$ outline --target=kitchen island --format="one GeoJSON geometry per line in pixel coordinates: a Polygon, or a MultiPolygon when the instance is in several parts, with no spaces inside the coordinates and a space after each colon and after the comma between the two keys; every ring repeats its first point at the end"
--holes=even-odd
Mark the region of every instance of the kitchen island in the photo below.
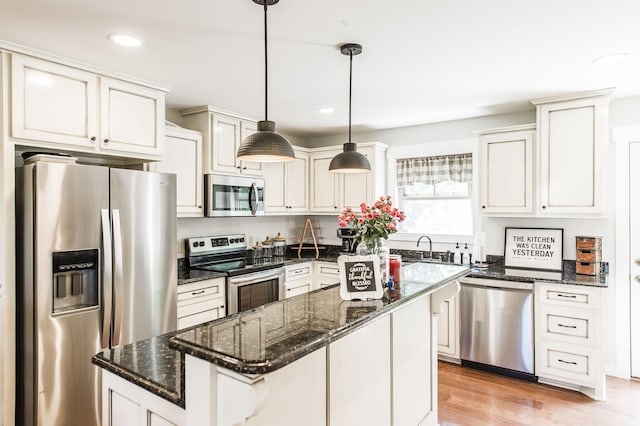
{"type": "Polygon", "coordinates": [[[97,354],[92,361],[103,369],[103,424],[148,424],[221,425],[244,424],[254,425],[341,424],[437,424],[437,417],[436,318],[442,302],[459,292],[459,285],[456,280],[468,274],[470,269],[460,266],[417,263],[405,267],[400,291],[385,294],[382,300],[342,301],[338,285],[287,299],[185,330],[97,354]]]}

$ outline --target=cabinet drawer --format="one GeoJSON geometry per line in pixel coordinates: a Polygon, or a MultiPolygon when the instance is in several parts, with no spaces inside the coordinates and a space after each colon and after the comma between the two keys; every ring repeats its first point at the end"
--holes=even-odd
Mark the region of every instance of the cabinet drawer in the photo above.
{"type": "Polygon", "coordinates": [[[337,264],[318,264],[318,268],[317,273],[319,275],[324,275],[339,276],[339,269],[337,264]]]}
{"type": "Polygon", "coordinates": [[[178,318],[180,318],[198,313],[203,312],[225,308],[225,303],[223,298],[217,297],[219,298],[212,298],[200,301],[196,303],[184,303],[178,302],[177,310],[177,314],[178,318]]]}
{"type": "Polygon", "coordinates": [[[293,285],[286,284],[286,289],[285,298],[287,298],[307,293],[312,290],[312,285],[311,281],[305,280],[300,280],[300,282],[296,282],[290,283],[293,285]]]}
{"type": "Polygon", "coordinates": [[[535,286],[536,296],[536,304],[542,304],[560,306],[564,306],[574,308],[601,309],[602,289],[598,288],[584,286],[555,284],[551,284],[536,282],[535,286]]]}
{"type": "Polygon", "coordinates": [[[593,386],[597,382],[598,378],[604,376],[604,369],[602,363],[602,358],[596,349],[573,345],[551,342],[544,340],[540,340],[536,352],[536,375],[542,377],[559,379],[579,385],[593,386]]]}
{"type": "Polygon", "coordinates": [[[548,366],[553,369],[564,370],[571,373],[575,373],[583,375],[587,375],[589,371],[589,357],[586,355],[570,353],[548,349],[548,366]]]}
{"type": "Polygon", "coordinates": [[[536,320],[536,333],[538,338],[551,340],[557,342],[583,345],[594,348],[601,344],[602,337],[600,317],[598,311],[560,306],[542,305],[537,307],[536,320]]]}
{"type": "Polygon", "coordinates": [[[185,301],[192,299],[211,297],[224,297],[224,288],[225,282],[223,277],[218,279],[200,281],[192,283],[180,285],[178,288],[178,293],[177,298],[178,302],[185,301]]]}
{"type": "Polygon", "coordinates": [[[300,264],[296,265],[285,268],[285,282],[297,279],[304,277],[311,276],[312,272],[312,268],[313,264],[310,262],[306,262],[308,263],[300,264]]]}
{"type": "Polygon", "coordinates": [[[573,318],[548,314],[546,317],[547,329],[549,334],[560,336],[567,335],[588,339],[588,328],[589,322],[587,319],[573,318]]]}

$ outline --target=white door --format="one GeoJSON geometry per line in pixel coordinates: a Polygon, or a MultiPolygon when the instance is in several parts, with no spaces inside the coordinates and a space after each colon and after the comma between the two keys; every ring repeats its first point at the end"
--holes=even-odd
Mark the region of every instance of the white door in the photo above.
{"type": "Polygon", "coordinates": [[[630,285],[631,309],[631,376],[640,378],[640,190],[640,168],[636,166],[640,163],[640,142],[630,143],[629,168],[629,178],[630,198],[629,203],[630,233],[629,237],[630,245],[630,273],[631,281],[630,285]]]}

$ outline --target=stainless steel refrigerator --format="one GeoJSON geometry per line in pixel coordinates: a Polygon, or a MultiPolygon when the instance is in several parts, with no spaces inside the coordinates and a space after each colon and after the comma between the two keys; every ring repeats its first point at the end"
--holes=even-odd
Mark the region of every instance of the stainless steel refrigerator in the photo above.
{"type": "Polygon", "coordinates": [[[99,368],[91,364],[91,357],[102,350],[133,342],[176,329],[176,198],[175,175],[95,166],[46,162],[41,161],[16,169],[16,182],[18,274],[17,327],[17,424],[34,425],[99,425],[101,421],[101,385],[99,368]]]}

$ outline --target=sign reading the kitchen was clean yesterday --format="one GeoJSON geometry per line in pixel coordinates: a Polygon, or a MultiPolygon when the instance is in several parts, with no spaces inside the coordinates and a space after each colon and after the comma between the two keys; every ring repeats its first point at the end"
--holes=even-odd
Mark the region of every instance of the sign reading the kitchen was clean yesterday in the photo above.
{"type": "Polygon", "coordinates": [[[338,257],[338,262],[340,278],[340,295],[343,300],[357,300],[380,299],[383,294],[380,272],[380,261],[378,255],[356,256],[347,256],[343,255],[338,257]]]}
{"type": "Polygon", "coordinates": [[[505,230],[505,256],[504,261],[505,267],[509,267],[561,271],[563,259],[563,229],[559,228],[515,228],[507,227],[505,230]]]}

